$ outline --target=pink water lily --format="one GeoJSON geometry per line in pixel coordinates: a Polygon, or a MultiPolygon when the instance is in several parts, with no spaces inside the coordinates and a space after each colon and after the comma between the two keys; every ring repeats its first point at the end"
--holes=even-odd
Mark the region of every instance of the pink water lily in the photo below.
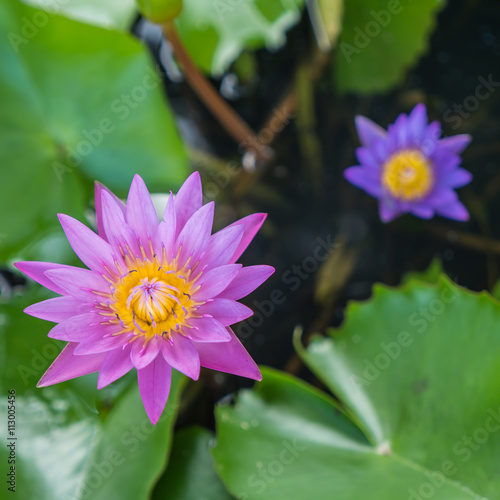
{"type": "Polygon", "coordinates": [[[146,411],[153,425],[159,420],[169,395],[172,367],[195,380],[199,378],[200,366],[258,380],[262,379],[259,369],[229,326],[253,315],[252,310],[237,301],[262,284],[275,270],[265,265],[244,267],[236,262],[265,221],[266,214],[252,214],[211,235],[215,203],[202,204],[202,189],[199,173],[194,173],[188,178],[175,197],[171,193],[164,212],[163,221],[159,221],[152,200],[142,179],[136,174],[130,189],[126,205],[106,188],[96,183],[95,198],[98,235],[80,222],[66,215],[58,215],[71,247],[88,269],[44,262],[17,262],[16,267],[30,277],[61,296],[32,305],[24,311],[38,318],[58,323],[49,333],[49,337],[69,342],[41,379],[38,386],[43,387],[98,371],[98,390],[104,387],[136,368],[140,392],[146,411]]]}

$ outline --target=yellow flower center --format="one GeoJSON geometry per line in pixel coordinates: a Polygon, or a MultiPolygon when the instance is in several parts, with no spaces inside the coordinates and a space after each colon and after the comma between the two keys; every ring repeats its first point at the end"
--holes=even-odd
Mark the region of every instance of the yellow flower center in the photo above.
{"type": "Polygon", "coordinates": [[[423,197],[428,194],[432,187],[434,179],[431,164],[423,154],[417,150],[404,150],[395,154],[385,163],[382,174],[382,185],[395,197],[401,200],[408,201],[412,201],[423,197]]]}
{"type": "Polygon", "coordinates": [[[185,322],[190,318],[197,317],[196,310],[201,303],[196,302],[192,299],[192,295],[199,287],[193,284],[198,278],[192,279],[191,270],[185,267],[180,272],[173,267],[163,265],[155,258],[150,261],[139,261],[122,277],[112,284],[113,289],[107,306],[109,319],[109,323],[120,324],[122,329],[119,333],[131,332],[136,336],[144,337],[145,343],[156,335],[169,339],[172,331],[179,331],[181,327],[191,327],[185,322]]]}

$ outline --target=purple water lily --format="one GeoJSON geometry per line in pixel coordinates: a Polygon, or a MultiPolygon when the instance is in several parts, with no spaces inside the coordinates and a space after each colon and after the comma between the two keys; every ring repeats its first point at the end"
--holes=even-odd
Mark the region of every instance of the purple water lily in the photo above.
{"type": "Polygon", "coordinates": [[[38,386],[43,387],[98,371],[98,389],[103,388],[124,375],[133,368],[137,370],[140,393],[147,413],[153,424],[157,423],[170,393],[171,367],[194,379],[198,379],[201,366],[258,380],[262,378],[259,369],[237,338],[229,326],[253,315],[252,310],[237,301],[261,285],[275,271],[272,267],[263,265],[244,267],[236,262],[265,221],[266,214],[252,214],[211,235],[215,203],[202,204],[202,188],[199,174],[195,173],[188,178],[176,196],[170,195],[161,223],[143,180],[137,175],[133,180],[126,205],[102,185],[97,184],[95,193],[98,234],[69,216],[59,215],[60,222],[73,249],[88,269],[44,262],[17,262],[17,268],[50,290],[62,295],[30,306],[24,312],[38,318],[59,323],[49,332],[49,337],[69,342],[41,379],[38,386]]]}
{"type": "Polygon", "coordinates": [[[348,181],[379,199],[379,211],[382,221],[388,222],[405,213],[411,213],[419,218],[430,219],[436,214],[445,217],[462,221],[468,220],[469,215],[464,205],[460,202],[454,189],[468,184],[472,179],[471,173],[460,167],[461,161],[460,153],[464,150],[471,140],[469,135],[464,134],[441,139],[441,124],[436,121],[429,123],[425,106],[418,103],[409,115],[401,114],[393,124],[389,126],[387,132],[367,118],[360,116],[356,117],[356,126],[362,146],[355,151],[360,165],[347,168],[344,175],[348,181]]]}

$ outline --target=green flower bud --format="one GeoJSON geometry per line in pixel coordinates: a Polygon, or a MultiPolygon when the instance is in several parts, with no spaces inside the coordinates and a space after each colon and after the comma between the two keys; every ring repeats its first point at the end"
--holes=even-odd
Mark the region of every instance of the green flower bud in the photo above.
{"type": "Polygon", "coordinates": [[[155,23],[161,24],[175,19],[180,13],[182,9],[182,0],[137,0],[140,12],[147,19],[155,23]]]}

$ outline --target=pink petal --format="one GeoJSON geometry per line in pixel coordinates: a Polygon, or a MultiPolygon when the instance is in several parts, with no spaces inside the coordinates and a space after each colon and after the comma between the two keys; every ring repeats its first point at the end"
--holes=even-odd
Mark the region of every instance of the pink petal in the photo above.
{"type": "Polygon", "coordinates": [[[63,289],[53,282],[45,275],[45,271],[64,268],[72,268],[70,266],[54,263],[30,261],[25,261],[23,262],[18,262],[14,263],[14,266],[26,275],[43,286],[61,295],[66,295],[63,289]]]}
{"type": "Polygon", "coordinates": [[[216,320],[224,326],[228,326],[243,320],[253,315],[253,311],[246,306],[233,300],[222,298],[215,298],[199,307],[197,313],[204,315],[210,315],[216,320]]]}
{"type": "Polygon", "coordinates": [[[227,328],[231,338],[229,342],[215,344],[205,343],[194,343],[200,357],[201,366],[211,369],[261,381],[262,376],[258,367],[231,329],[227,328]]]}
{"type": "Polygon", "coordinates": [[[70,268],[68,269],[55,269],[46,271],[46,276],[64,290],[65,295],[70,295],[87,303],[100,302],[104,299],[102,296],[95,293],[96,291],[108,295],[110,291],[109,284],[97,273],[86,269],[76,268],[70,268]]]}
{"type": "Polygon", "coordinates": [[[101,201],[103,192],[107,192],[115,201],[124,215],[125,215],[126,207],[124,203],[106,187],[100,183],[96,181],[95,184],[95,206],[97,227],[99,236],[107,241],[107,238],[103,223],[102,210],[102,206],[101,201]]]}
{"type": "Polygon", "coordinates": [[[231,264],[223,266],[215,268],[203,273],[200,279],[196,282],[196,286],[200,285],[200,289],[193,294],[193,298],[195,301],[202,302],[211,298],[213,298],[223,291],[232,281],[235,278],[242,267],[241,264],[231,264]]]}
{"type": "Polygon", "coordinates": [[[123,211],[113,198],[107,192],[103,192],[102,197],[102,223],[109,242],[114,252],[119,255],[129,254],[134,257],[141,255],[139,244],[139,239],[135,231],[126,223],[123,211]]]}
{"type": "Polygon", "coordinates": [[[171,368],[164,360],[162,356],[159,356],[151,363],[144,368],[138,370],[138,381],[141,397],[147,414],[154,426],[161,416],[169,395],[171,382],[171,368]]]}
{"type": "Polygon", "coordinates": [[[222,326],[219,322],[212,318],[191,318],[188,323],[194,328],[187,328],[185,327],[183,331],[187,338],[196,342],[212,342],[217,343],[222,342],[226,342],[230,340],[230,336],[226,328],[222,326]]]}
{"type": "Polygon", "coordinates": [[[177,235],[180,233],[186,223],[196,211],[197,211],[201,208],[203,200],[201,180],[200,176],[198,172],[193,172],[188,178],[181,187],[175,197],[175,211],[177,219],[176,227],[177,235]]]}
{"type": "Polygon", "coordinates": [[[84,356],[74,356],[73,353],[77,345],[76,343],[68,343],[56,359],[47,370],[38,383],[36,387],[43,387],[56,384],[64,381],[92,373],[98,371],[104,359],[105,354],[90,355],[84,356]]]}
{"type": "Polygon", "coordinates": [[[103,330],[100,322],[104,321],[104,317],[94,312],[73,316],[60,323],[50,330],[47,337],[71,342],[79,342],[103,330]]]}
{"type": "Polygon", "coordinates": [[[176,246],[182,248],[178,266],[182,267],[186,262],[189,257],[191,257],[190,261],[191,265],[197,262],[205,251],[209,242],[212,229],[214,213],[214,202],[210,202],[199,209],[187,222],[180,233],[177,239],[176,246]]]}
{"type": "Polygon", "coordinates": [[[200,367],[200,362],[198,353],[192,342],[187,338],[180,334],[173,333],[172,342],[166,340],[160,343],[162,355],[168,364],[178,371],[195,380],[199,379],[200,367]]]}
{"type": "Polygon", "coordinates": [[[101,331],[96,332],[91,336],[85,339],[79,343],[74,352],[75,355],[80,355],[95,354],[123,348],[124,344],[128,343],[128,337],[126,333],[113,336],[112,333],[116,333],[121,330],[120,326],[111,326],[101,327],[101,331]]]}
{"type": "Polygon", "coordinates": [[[163,248],[165,248],[166,256],[170,259],[174,257],[176,253],[175,247],[176,235],[176,224],[175,205],[173,196],[171,193],[167,203],[164,214],[164,220],[158,227],[155,239],[155,248],[158,255],[163,255],[163,248]]]}
{"type": "Polygon", "coordinates": [[[136,174],[131,185],[128,196],[127,201],[126,219],[128,224],[135,230],[141,241],[142,246],[147,250],[149,249],[148,241],[152,241],[156,233],[159,223],[158,217],[155,208],[148,190],[144,182],[140,176],[136,174]]]}
{"type": "Polygon", "coordinates": [[[227,288],[218,295],[219,298],[238,300],[246,296],[252,292],[268,279],[275,271],[273,267],[265,265],[258,265],[252,266],[243,267],[227,287],[227,288]]]}
{"type": "Polygon", "coordinates": [[[159,340],[157,337],[153,337],[152,339],[147,342],[144,347],[144,338],[139,338],[132,342],[131,357],[132,362],[136,369],[140,370],[152,363],[159,353],[160,349],[159,344],[159,340]]]}
{"type": "Polygon", "coordinates": [[[236,250],[228,263],[235,263],[246,249],[264,222],[267,216],[265,213],[256,213],[243,218],[226,227],[231,227],[239,225],[243,225],[243,236],[236,250]]]}
{"type": "Polygon", "coordinates": [[[386,134],[385,130],[371,120],[363,116],[355,116],[355,124],[361,143],[365,146],[370,147],[375,139],[381,138],[385,138],[386,134]]]}
{"type": "Polygon", "coordinates": [[[235,226],[229,226],[219,231],[211,236],[207,249],[199,264],[199,269],[218,267],[230,263],[230,259],[234,255],[243,236],[244,230],[244,225],[237,225],[235,226]]]}
{"type": "Polygon", "coordinates": [[[76,315],[87,313],[91,310],[91,306],[73,297],[66,296],[49,299],[29,306],[23,311],[26,313],[37,318],[58,323],[63,321],[76,315]]]}
{"type": "MultiPolygon", "coordinates": [[[[115,260],[118,258],[113,254],[111,247],[108,242],[104,240],[83,224],[69,216],[62,214],[58,215],[61,224],[71,246],[77,255],[86,266],[93,270],[103,273],[115,272],[116,268],[115,260]]],[[[123,262],[119,258],[119,263],[123,266],[123,262]]]]}
{"type": "Polygon", "coordinates": [[[130,357],[131,344],[127,344],[124,349],[116,349],[107,353],[101,366],[98,379],[97,387],[99,390],[120,378],[127,373],[134,367],[130,357]]]}

